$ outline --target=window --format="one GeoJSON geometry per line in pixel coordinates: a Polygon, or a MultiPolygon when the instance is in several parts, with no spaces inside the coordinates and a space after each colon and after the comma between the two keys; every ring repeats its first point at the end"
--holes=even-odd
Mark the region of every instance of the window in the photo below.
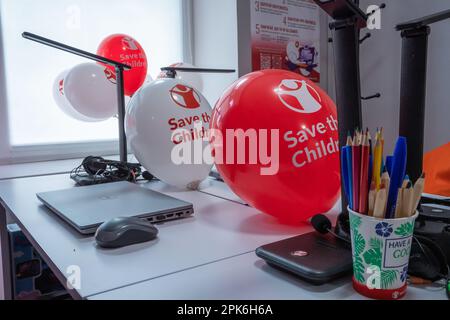
{"type": "Polygon", "coordinates": [[[117,119],[94,123],[86,123],[75,120],[65,115],[57,106],[52,97],[52,87],[54,79],[60,72],[77,64],[91,61],[23,39],[21,33],[27,31],[91,52],[95,53],[99,44],[106,36],[116,33],[126,33],[137,39],[146,51],[149,64],[149,74],[154,78],[159,72],[159,68],[183,60],[183,0],[95,0],[0,0],[1,32],[3,40],[4,70],[7,115],[9,131],[9,144],[12,149],[25,146],[50,145],[72,143],[103,142],[116,140],[118,135],[117,119]]]}

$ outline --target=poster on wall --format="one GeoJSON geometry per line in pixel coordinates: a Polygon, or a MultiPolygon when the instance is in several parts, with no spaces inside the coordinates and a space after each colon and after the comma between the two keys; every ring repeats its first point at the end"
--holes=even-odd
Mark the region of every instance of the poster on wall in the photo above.
{"type": "Polygon", "coordinates": [[[311,0],[251,0],[252,63],[252,70],[255,71],[265,69],[284,69],[299,73],[313,81],[320,82],[320,34],[319,7],[311,0]]]}

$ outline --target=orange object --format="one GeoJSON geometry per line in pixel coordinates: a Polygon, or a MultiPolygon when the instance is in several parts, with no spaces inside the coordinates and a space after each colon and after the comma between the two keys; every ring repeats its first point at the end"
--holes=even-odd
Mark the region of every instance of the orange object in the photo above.
{"type": "Polygon", "coordinates": [[[450,142],[449,142],[425,154],[424,159],[424,171],[426,175],[424,192],[427,193],[444,196],[450,196],[450,142]]]}
{"type": "Polygon", "coordinates": [[[409,280],[410,284],[417,285],[423,285],[432,284],[432,281],[420,278],[419,277],[409,276],[409,280]]]}

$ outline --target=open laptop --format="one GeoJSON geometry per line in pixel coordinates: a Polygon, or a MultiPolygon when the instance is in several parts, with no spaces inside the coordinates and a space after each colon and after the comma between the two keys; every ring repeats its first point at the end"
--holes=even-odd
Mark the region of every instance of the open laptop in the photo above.
{"type": "Polygon", "coordinates": [[[159,222],[187,217],[192,215],[194,211],[192,204],[137,185],[129,182],[117,182],[105,184],[72,188],[63,190],[39,193],[36,194],[37,198],[61,218],[72,226],[79,232],[83,234],[93,234],[100,225],[104,222],[117,217],[137,217],[145,219],[151,222],[159,222]]]}

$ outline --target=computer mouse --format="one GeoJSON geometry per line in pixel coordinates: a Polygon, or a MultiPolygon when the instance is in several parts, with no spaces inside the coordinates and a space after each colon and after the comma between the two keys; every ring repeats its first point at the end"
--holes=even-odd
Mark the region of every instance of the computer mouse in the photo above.
{"type": "Polygon", "coordinates": [[[142,219],[131,217],[118,217],[103,223],[97,230],[95,234],[95,238],[98,245],[104,248],[118,248],[134,244],[150,241],[156,238],[159,230],[149,222],[142,219]]]}

